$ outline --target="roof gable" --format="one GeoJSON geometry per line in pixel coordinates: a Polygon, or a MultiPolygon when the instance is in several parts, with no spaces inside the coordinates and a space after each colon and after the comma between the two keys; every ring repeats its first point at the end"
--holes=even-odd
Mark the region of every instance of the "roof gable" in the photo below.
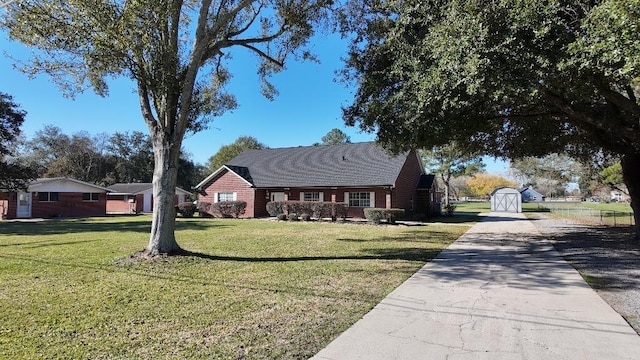
{"type": "Polygon", "coordinates": [[[394,186],[397,178],[410,153],[406,152],[399,155],[390,155],[373,142],[362,143],[312,146],[289,148],[254,150],[245,151],[227,163],[227,168],[253,185],[260,188],[271,187],[340,187],[394,186]]]}
{"type": "Polygon", "coordinates": [[[110,192],[110,189],[72,178],[66,177],[55,177],[53,178],[39,178],[29,183],[28,190],[30,192],[99,192],[103,193],[110,192]]]}

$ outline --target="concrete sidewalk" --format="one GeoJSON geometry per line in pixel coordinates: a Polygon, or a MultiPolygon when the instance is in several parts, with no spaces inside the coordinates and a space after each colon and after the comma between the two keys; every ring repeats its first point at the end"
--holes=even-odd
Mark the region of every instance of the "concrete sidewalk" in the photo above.
{"type": "Polygon", "coordinates": [[[537,231],[531,222],[521,214],[507,214],[491,213],[389,295],[360,320],[311,359],[318,360],[357,359],[493,359],[575,359],[584,360],[640,359],[640,336],[584,282],[580,276],[537,231]]]}

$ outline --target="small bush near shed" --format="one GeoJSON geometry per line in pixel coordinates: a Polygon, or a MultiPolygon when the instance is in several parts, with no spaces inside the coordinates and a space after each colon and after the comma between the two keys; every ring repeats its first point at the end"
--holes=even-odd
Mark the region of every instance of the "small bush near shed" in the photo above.
{"type": "Polygon", "coordinates": [[[287,215],[281,213],[277,215],[277,219],[280,221],[286,221],[287,219],[287,215]]]}
{"type": "Polygon", "coordinates": [[[306,213],[304,213],[300,215],[300,219],[303,221],[310,221],[311,219],[311,215],[306,213]]]}
{"type": "Polygon", "coordinates": [[[404,209],[395,209],[373,208],[365,208],[364,211],[365,218],[370,222],[378,224],[383,220],[386,220],[386,222],[392,224],[396,222],[396,220],[404,215],[404,209]]]}
{"type": "Polygon", "coordinates": [[[197,209],[197,206],[191,202],[182,202],[184,203],[179,203],[176,207],[176,212],[182,215],[183,217],[188,218],[192,218],[197,209]]]}

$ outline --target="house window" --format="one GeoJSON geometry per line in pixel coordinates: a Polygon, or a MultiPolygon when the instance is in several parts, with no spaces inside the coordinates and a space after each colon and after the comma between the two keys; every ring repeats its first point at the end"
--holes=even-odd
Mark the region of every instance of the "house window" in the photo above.
{"type": "Polygon", "coordinates": [[[83,193],[82,196],[83,201],[99,201],[99,193],[83,193]]]}
{"type": "Polygon", "coordinates": [[[52,202],[59,201],[59,193],[57,192],[39,192],[38,195],[38,200],[41,202],[52,202]]]}
{"type": "Polygon", "coordinates": [[[305,191],[303,200],[306,201],[312,201],[319,202],[320,200],[320,193],[318,192],[306,192],[305,191]]]}
{"type": "Polygon", "coordinates": [[[354,207],[371,207],[370,194],[369,192],[352,192],[350,193],[349,194],[349,206],[354,207]]]}
{"type": "Polygon", "coordinates": [[[231,192],[219,192],[221,193],[217,193],[217,202],[230,201],[234,201],[235,199],[235,193],[231,192]]]}

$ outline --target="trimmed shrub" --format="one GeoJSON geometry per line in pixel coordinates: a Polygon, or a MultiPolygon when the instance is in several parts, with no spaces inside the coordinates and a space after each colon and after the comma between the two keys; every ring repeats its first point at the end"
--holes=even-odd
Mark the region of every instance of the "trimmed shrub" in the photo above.
{"type": "Polygon", "coordinates": [[[223,202],[214,203],[212,206],[213,213],[220,216],[225,218],[229,218],[233,217],[237,218],[244,214],[246,210],[247,203],[244,201],[221,201],[223,202]]]}
{"type": "Polygon", "coordinates": [[[365,208],[364,211],[365,218],[370,222],[372,223],[379,224],[385,217],[385,210],[387,209],[371,208],[365,208]]]}
{"type": "Polygon", "coordinates": [[[191,202],[182,202],[184,203],[179,203],[176,207],[176,212],[180,214],[184,217],[189,218],[193,217],[197,209],[197,206],[191,202]]]}
{"type": "Polygon", "coordinates": [[[402,218],[405,214],[405,210],[403,209],[385,209],[387,210],[385,214],[386,221],[391,224],[395,224],[396,220],[402,218]]]}
{"type": "Polygon", "coordinates": [[[300,215],[300,219],[303,221],[310,221],[311,219],[311,215],[306,213],[304,213],[300,215]]]}
{"type": "Polygon", "coordinates": [[[311,206],[311,214],[314,218],[319,219],[323,219],[324,215],[328,213],[328,210],[327,203],[321,202],[314,202],[311,206]]]}
{"type": "Polygon", "coordinates": [[[282,221],[286,221],[287,220],[287,216],[285,214],[281,213],[276,216],[278,220],[282,221]]]}
{"type": "Polygon", "coordinates": [[[332,221],[336,221],[338,217],[342,218],[343,221],[346,220],[347,215],[348,211],[348,206],[343,203],[326,203],[328,206],[328,213],[331,218],[332,221]]]}
{"type": "Polygon", "coordinates": [[[394,224],[397,219],[401,218],[405,213],[404,209],[397,209],[375,208],[365,208],[364,211],[365,218],[370,222],[378,224],[384,219],[387,223],[394,224]]]}
{"type": "Polygon", "coordinates": [[[287,219],[291,221],[299,221],[299,217],[298,217],[297,213],[290,213],[287,215],[287,219]]]}
{"type": "Polygon", "coordinates": [[[281,214],[284,214],[284,203],[286,202],[278,201],[271,201],[273,202],[268,202],[266,205],[266,209],[270,216],[277,216],[281,214]]]}
{"type": "Polygon", "coordinates": [[[199,216],[202,217],[211,217],[213,216],[212,209],[212,204],[208,202],[198,202],[197,209],[198,207],[199,216]]]}

